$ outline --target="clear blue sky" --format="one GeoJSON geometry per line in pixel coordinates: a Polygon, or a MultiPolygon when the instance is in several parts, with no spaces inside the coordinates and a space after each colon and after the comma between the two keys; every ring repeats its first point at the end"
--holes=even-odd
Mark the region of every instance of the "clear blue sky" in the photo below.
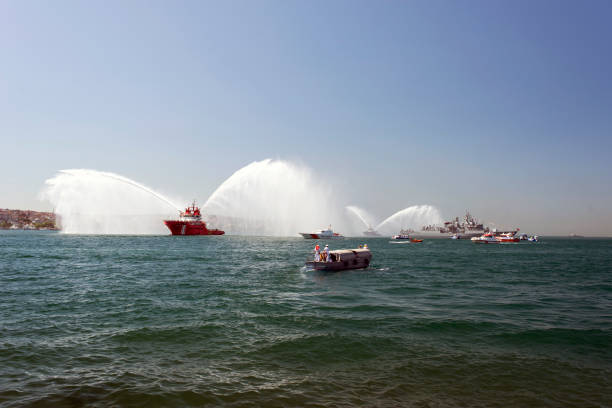
{"type": "Polygon", "coordinates": [[[204,200],[230,173],[253,161],[271,157],[303,162],[340,189],[348,203],[359,205],[382,217],[411,204],[435,204],[447,218],[469,209],[484,220],[544,233],[612,233],[612,1],[486,1],[243,1],[239,2],[99,1],[2,1],[0,7],[0,208],[49,209],[35,197],[46,179],[63,168],[90,168],[122,174],[163,192],[204,200]]]}

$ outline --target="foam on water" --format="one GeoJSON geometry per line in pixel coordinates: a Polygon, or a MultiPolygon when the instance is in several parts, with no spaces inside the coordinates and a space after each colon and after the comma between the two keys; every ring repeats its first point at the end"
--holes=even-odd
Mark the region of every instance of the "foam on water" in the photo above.
{"type": "Polygon", "coordinates": [[[39,196],[53,205],[63,232],[78,234],[166,234],[167,230],[162,221],[164,218],[175,217],[180,206],[161,194],[128,178],[112,173],[86,169],[70,169],[59,171],[57,175],[45,181],[45,187],[39,196]]]}

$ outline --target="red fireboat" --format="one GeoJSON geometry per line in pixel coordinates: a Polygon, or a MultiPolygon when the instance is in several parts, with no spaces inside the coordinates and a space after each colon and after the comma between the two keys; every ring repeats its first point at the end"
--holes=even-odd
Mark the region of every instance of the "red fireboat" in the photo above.
{"type": "Polygon", "coordinates": [[[203,222],[200,210],[196,205],[194,200],[191,206],[187,207],[184,212],[181,212],[178,220],[164,220],[164,224],[170,229],[172,235],[222,235],[226,232],[218,229],[208,229],[205,222],[203,222]]]}

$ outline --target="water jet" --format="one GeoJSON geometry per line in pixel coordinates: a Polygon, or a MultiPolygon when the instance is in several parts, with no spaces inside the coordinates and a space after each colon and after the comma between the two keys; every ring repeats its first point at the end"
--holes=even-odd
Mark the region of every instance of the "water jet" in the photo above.
{"type": "Polygon", "coordinates": [[[69,169],[59,171],[57,175],[45,181],[46,185],[39,198],[51,202],[59,219],[62,232],[77,234],[167,234],[165,228],[161,221],[164,217],[174,216],[180,207],[163,195],[126,177],[117,174],[87,169],[69,169]]]}

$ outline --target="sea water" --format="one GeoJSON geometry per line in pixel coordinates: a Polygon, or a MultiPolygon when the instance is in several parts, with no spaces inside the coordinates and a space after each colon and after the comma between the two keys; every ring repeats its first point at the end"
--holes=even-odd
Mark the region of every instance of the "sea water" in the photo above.
{"type": "Polygon", "coordinates": [[[307,271],[303,266],[316,242],[297,238],[68,235],[54,232],[0,231],[0,406],[29,406],[314,406],[499,406],[571,406],[612,406],[612,239],[545,239],[539,243],[477,245],[462,240],[430,239],[420,244],[391,244],[387,238],[330,240],[331,249],[353,247],[367,242],[374,255],[369,269],[329,273],[307,271]]]}

